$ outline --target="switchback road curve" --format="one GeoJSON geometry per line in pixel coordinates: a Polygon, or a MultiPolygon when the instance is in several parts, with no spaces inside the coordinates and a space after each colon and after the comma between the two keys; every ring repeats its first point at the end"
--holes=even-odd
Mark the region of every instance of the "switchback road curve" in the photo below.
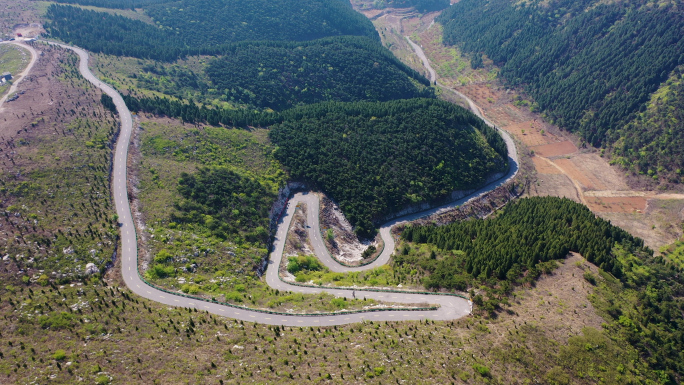
{"type": "MultiPolygon", "coordinates": [[[[277,314],[264,310],[250,309],[216,303],[196,298],[189,298],[181,293],[172,293],[154,288],[143,281],[138,272],[137,239],[127,193],[127,153],[133,129],[131,114],[119,93],[95,77],[88,68],[88,53],[82,49],[58,43],[51,43],[73,51],[80,57],[79,70],[83,77],[99,88],[113,99],[119,115],[121,126],[115,149],[112,179],[112,194],[120,224],[121,240],[121,269],[125,284],[137,295],[163,304],[197,309],[228,317],[267,324],[293,326],[314,326],[337,325],[359,322],[366,320],[381,321],[418,320],[422,319],[443,320],[457,319],[471,313],[471,304],[465,299],[456,296],[356,290],[356,297],[401,303],[427,303],[439,305],[439,309],[415,311],[403,310],[319,315],[315,314],[277,314]]],[[[296,203],[300,201],[307,203],[311,207],[318,207],[317,202],[306,199],[304,194],[298,194],[290,202],[279,223],[266,276],[267,283],[272,287],[281,290],[305,293],[318,293],[325,292],[341,297],[351,298],[353,294],[351,290],[295,286],[278,279],[278,267],[282,258],[288,228],[294,213],[296,203]]],[[[381,232],[386,245],[385,251],[377,261],[365,268],[371,268],[387,262],[394,247],[394,241],[388,231],[394,224],[424,216],[438,211],[445,206],[397,219],[382,227],[381,232]]],[[[470,198],[489,192],[515,175],[517,168],[515,147],[509,137],[504,136],[509,147],[511,170],[504,178],[481,189],[470,198]]],[[[330,269],[336,269],[339,264],[325,260],[325,254],[318,254],[330,269]]],[[[459,204],[455,202],[448,206],[459,204]]]]}

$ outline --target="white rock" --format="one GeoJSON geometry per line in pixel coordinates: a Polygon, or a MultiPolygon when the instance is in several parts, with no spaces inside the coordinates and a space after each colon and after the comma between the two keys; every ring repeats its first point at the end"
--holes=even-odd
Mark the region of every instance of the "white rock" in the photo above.
{"type": "Polygon", "coordinates": [[[63,254],[67,255],[75,253],[74,252],[73,247],[71,246],[68,247],[63,249],[63,254]]]}
{"type": "Polygon", "coordinates": [[[94,263],[88,263],[86,266],[85,273],[89,275],[97,273],[99,271],[97,267],[94,263]]]}

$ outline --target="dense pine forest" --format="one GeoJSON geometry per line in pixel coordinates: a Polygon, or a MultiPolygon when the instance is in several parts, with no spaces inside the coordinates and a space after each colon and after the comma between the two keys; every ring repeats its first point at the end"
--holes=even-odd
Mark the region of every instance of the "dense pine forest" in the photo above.
{"type": "Polygon", "coordinates": [[[278,148],[275,155],[289,170],[292,177],[312,183],[336,200],[358,234],[369,235],[373,231],[375,222],[407,205],[426,202],[446,197],[454,190],[476,187],[483,182],[488,174],[505,169],[507,156],[505,143],[497,133],[468,111],[452,104],[432,99],[414,99],[379,103],[322,103],[288,111],[285,119],[274,127],[269,135],[278,148]]]}
{"type": "Polygon", "coordinates": [[[359,37],[338,37],[300,43],[280,43],[274,42],[237,44],[226,51],[224,56],[211,61],[206,71],[215,88],[233,102],[280,110],[300,104],[308,104],[326,101],[384,101],[425,96],[432,96],[432,90],[424,77],[402,63],[388,50],[370,39],[359,37]]]}
{"type": "MultiPolygon", "coordinates": [[[[611,146],[624,134],[620,130],[643,109],[651,94],[665,81],[676,66],[684,62],[684,17],[677,5],[664,3],[656,7],[646,0],[607,3],[594,0],[560,0],[549,3],[531,2],[521,3],[508,0],[463,0],[448,8],[437,20],[444,25],[444,43],[456,44],[477,57],[484,54],[502,68],[500,74],[510,85],[524,87],[548,116],[561,127],[578,133],[589,143],[595,146],[611,146]]],[[[664,148],[664,157],[675,155],[670,148],[664,148]]]]}
{"type": "Polygon", "coordinates": [[[126,70],[134,74],[135,88],[134,94],[141,94],[149,90],[180,99],[191,98],[196,101],[238,108],[243,107],[281,110],[298,105],[327,101],[382,101],[416,97],[435,97],[429,81],[394,57],[386,48],[367,38],[346,36],[321,39],[308,42],[252,42],[236,43],[226,48],[225,56],[214,59],[193,57],[172,63],[161,63],[148,60],[135,62],[136,69],[126,70]],[[187,64],[188,60],[193,62],[192,69],[187,64]]]}
{"type": "Polygon", "coordinates": [[[185,1],[144,6],[145,11],[160,25],[155,26],[121,16],[81,9],[73,6],[50,5],[45,16],[50,20],[45,26],[51,36],[83,47],[94,52],[169,61],[185,55],[207,54],[212,55],[220,54],[229,43],[244,41],[307,41],[325,37],[347,35],[364,36],[379,42],[379,37],[372,24],[366,18],[354,11],[348,3],[341,0],[278,0],[266,2],[259,0],[229,1],[212,0],[203,2],[185,1]]]}
{"type": "MultiPolygon", "coordinates": [[[[426,285],[432,288],[465,288],[456,282],[462,281],[464,275],[486,279],[492,277],[515,280],[525,271],[534,269],[537,264],[563,258],[571,251],[582,254],[587,260],[618,277],[622,277],[622,272],[611,253],[614,244],[626,242],[642,247],[644,242],[633,237],[623,230],[594,215],[587,207],[569,200],[552,197],[538,198],[520,199],[506,206],[502,213],[493,219],[483,220],[470,220],[439,227],[431,226],[409,226],[402,233],[402,239],[412,242],[433,244],[443,250],[458,250],[464,252],[454,257],[436,261],[428,268],[432,273],[426,285]]],[[[397,256],[397,263],[404,263],[403,257],[397,256]]]]}
{"type": "MultiPolygon", "coordinates": [[[[684,318],[682,313],[684,289],[682,269],[660,257],[653,258],[653,252],[643,246],[643,241],[630,235],[621,229],[594,215],[587,207],[564,198],[548,197],[523,198],[508,205],[496,216],[490,219],[459,222],[444,226],[407,226],[402,233],[402,239],[409,242],[394,258],[393,263],[397,268],[420,269],[426,272],[425,285],[432,289],[442,288],[463,290],[473,287],[484,288],[487,298],[480,294],[474,295],[474,303],[493,313],[517,283],[533,284],[542,272],[552,273],[555,260],[563,259],[571,251],[580,253],[589,261],[601,267],[603,283],[597,289],[597,296],[593,297],[594,305],[604,309],[610,322],[606,328],[616,340],[623,340],[634,346],[653,370],[659,371],[662,383],[673,383],[684,374],[684,318]],[[424,243],[439,249],[426,255],[417,252],[424,243]]],[[[583,277],[592,284],[597,285],[600,278],[587,271],[583,277]]]]}

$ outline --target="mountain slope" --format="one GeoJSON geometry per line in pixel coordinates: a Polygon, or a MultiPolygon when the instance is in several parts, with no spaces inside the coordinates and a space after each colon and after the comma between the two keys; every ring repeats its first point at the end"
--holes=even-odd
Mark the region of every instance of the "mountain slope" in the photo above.
{"type": "Polygon", "coordinates": [[[273,128],[270,134],[271,139],[278,147],[275,155],[290,171],[292,177],[310,182],[323,190],[338,202],[345,215],[356,228],[357,234],[366,235],[372,232],[375,222],[407,205],[421,203],[447,197],[454,190],[472,188],[482,183],[490,173],[505,169],[506,148],[500,136],[470,112],[446,102],[430,99],[413,99],[379,103],[328,103],[313,105],[289,111],[284,121],[273,128]]]}
{"type": "Polygon", "coordinates": [[[53,36],[95,52],[168,61],[187,55],[207,54],[212,55],[220,53],[227,44],[243,41],[306,41],[325,37],[346,35],[365,36],[379,42],[379,37],[372,24],[342,0],[276,0],[268,2],[261,0],[228,1],[210,0],[199,3],[192,1],[183,1],[145,6],[145,12],[154,19],[157,26],[115,15],[87,10],[71,6],[51,5],[47,10],[46,16],[49,20],[45,29],[53,36]]]}
{"type": "MultiPolygon", "coordinates": [[[[594,146],[610,146],[627,133],[621,131],[647,103],[650,97],[667,78],[676,66],[684,62],[684,18],[677,4],[664,4],[657,6],[644,0],[607,3],[594,0],[561,0],[550,2],[533,1],[522,3],[505,0],[463,0],[447,9],[437,20],[444,25],[444,41],[448,44],[457,44],[475,57],[486,55],[502,68],[500,74],[509,85],[523,87],[534,99],[549,118],[562,127],[577,133],[594,146]]],[[[673,155],[672,150],[666,150],[665,156],[673,155]]]]}

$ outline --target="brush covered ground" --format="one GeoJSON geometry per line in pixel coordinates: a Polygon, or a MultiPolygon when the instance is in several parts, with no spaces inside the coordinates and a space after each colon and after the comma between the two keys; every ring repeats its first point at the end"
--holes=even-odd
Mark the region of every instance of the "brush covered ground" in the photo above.
{"type": "Polygon", "coordinates": [[[110,265],[117,241],[117,234],[112,217],[113,213],[109,187],[109,167],[111,160],[111,147],[117,132],[115,117],[100,104],[100,92],[92,87],[78,73],[76,56],[60,49],[40,46],[42,53],[28,80],[22,83],[18,89],[25,92],[0,113],[2,123],[2,167],[0,173],[2,208],[0,235],[3,259],[15,261],[25,280],[69,280],[85,274],[86,263],[94,263],[96,273],[110,265]]]}
{"type": "Polygon", "coordinates": [[[288,383],[302,382],[335,383],[402,383],[523,384],[538,381],[560,384],[617,384],[658,382],[658,374],[647,367],[633,348],[613,332],[617,324],[607,314],[607,304],[597,299],[616,283],[600,276],[595,267],[585,263],[581,257],[572,256],[550,275],[542,277],[533,288],[521,288],[514,291],[511,308],[495,318],[484,318],[478,315],[453,322],[405,322],[365,323],[325,328],[285,328],[246,323],[180,308],[171,308],[136,297],[112,281],[108,284],[95,280],[58,287],[28,285],[4,275],[0,295],[0,331],[4,343],[0,347],[0,377],[8,383],[50,382],[67,384],[80,381],[102,384],[182,383],[203,384],[267,382],[288,383]],[[597,275],[597,286],[590,285],[582,276],[587,272],[597,275]]]}

